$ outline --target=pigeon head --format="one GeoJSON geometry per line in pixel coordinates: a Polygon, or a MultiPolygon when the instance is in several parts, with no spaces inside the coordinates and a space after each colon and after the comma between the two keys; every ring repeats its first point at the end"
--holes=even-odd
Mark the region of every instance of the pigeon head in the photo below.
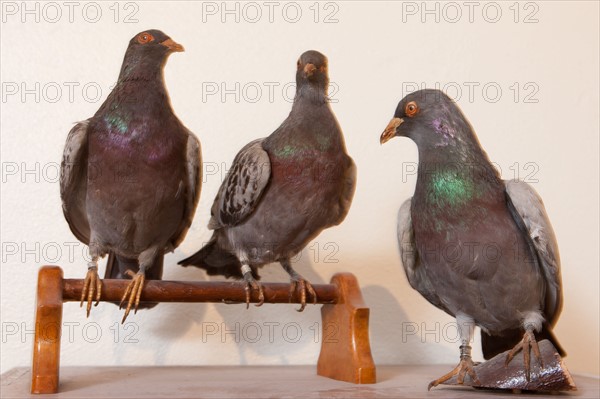
{"type": "Polygon", "coordinates": [[[301,88],[308,85],[326,91],[329,83],[328,72],[328,61],[326,56],[317,51],[310,50],[303,53],[297,61],[297,68],[296,79],[297,87],[301,88]]]}
{"type": "Polygon", "coordinates": [[[381,145],[396,136],[403,136],[412,139],[420,149],[431,148],[455,147],[462,143],[476,141],[472,128],[454,101],[440,90],[425,89],[408,94],[399,103],[393,118],[385,129],[380,138],[381,145]]]}
{"type": "Polygon", "coordinates": [[[119,78],[119,80],[150,80],[161,74],[167,58],[171,53],[184,51],[184,47],[174,41],[162,31],[153,29],[138,33],[130,41],[124,59],[119,78]]]}

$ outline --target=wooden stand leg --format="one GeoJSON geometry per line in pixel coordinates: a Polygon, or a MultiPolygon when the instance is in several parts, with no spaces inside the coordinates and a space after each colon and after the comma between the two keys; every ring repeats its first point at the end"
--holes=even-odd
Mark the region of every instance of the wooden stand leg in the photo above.
{"type": "Polygon", "coordinates": [[[364,303],[360,289],[355,276],[349,273],[339,273],[334,275],[331,281],[338,288],[338,304],[325,304],[322,308],[322,345],[317,367],[318,375],[357,384],[370,384],[376,382],[376,369],[371,353],[369,337],[369,310],[364,303]]]}
{"type": "Polygon", "coordinates": [[[35,334],[33,353],[31,394],[49,394],[58,392],[61,333],[63,301],[63,273],[61,267],[51,266],[45,266],[40,269],[38,276],[35,334]]]}

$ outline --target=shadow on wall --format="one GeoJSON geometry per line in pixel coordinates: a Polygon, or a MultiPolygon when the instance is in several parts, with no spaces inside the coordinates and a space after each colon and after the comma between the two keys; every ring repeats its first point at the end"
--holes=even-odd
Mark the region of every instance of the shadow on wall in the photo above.
{"type": "MultiPolygon", "coordinates": [[[[214,320],[207,319],[207,304],[197,303],[190,304],[172,303],[162,303],[153,310],[137,312],[136,321],[148,333],[160,339],[160,348],[151,348],[155,365],[168,364],[167,357],[175,345],[180,345],[191,330],[198,331],[198,336],[193,338],[193,343],[187,342],[190,346],[190,351],[202,351],[203,345],[236,345],[241,365],[257,363],[254,359],[274,358],[272,363],[289,364],[288,357],[300,353],[306,356],[305,364],[316,364],[320,347],[321,327],[320,306],[311,306],[309,303],[303,312],[297,312],[298,304],[264,304],[260,308],[251,303],[248,310],[244,304],[215,304],[215,309],[220,316],[214,320]],[[277,311],[272,310],[277,305],[277,311]]],[[[179,250],[165,258],[165,279],[184,281],[225,281],[223,276],[207,276],[203,270],[193,267],[181,267],[175,263],[184,257],[179,250]]],[[[321,284],[326,282],[315,272],[309,253],[304,253],[292,264],[295,270],[312,283],[321,284]]],[[[277,262],[258,269],[262,282],[289,282],[289,276],[277,262]]],[[[113,353],[116,364],[121,364],[128,356],[128,345],[117,345],[113,353]]],[[[139,352],[139,348],[131,344],[131,349],[139,352]]],[[[120,312],[114,317],[122,317],[120,312]]],[[[240,287],[244,284],[239,281],[240,287]]]]}
{"type": "MultiPolygon", "coordinates": [[[[308,304],[303,312],[296,312],[300,305],[294,304],[267,304],[257,307],[251,304],[248,310],[243,305],[227,305],[221,304],[216,306],[217,311],[223,319],[222,329],[238,332],[239,339],[237,343],[240,365],[253,364],[253,358],[258,357],[274,358],[275,362],[284,365],[289,364],[288,356],[304,353],[306,364],[316,364],[318,353],[320,347],[321,327],[320,306],[313,306],[308,304]],[[273,307],[277,307],[277,311],[273,312],[273,307]]],[[[309,250],[305,248],[292,264],[292,268],[313,284],[321,284],[326,283],[315,271],[314,266],[309,255],[309,250]]],[[[279,263],[271,263],[259,269],[260,282],[289,282],[289,276],[283,269],[279,263]]],[[[221,340],[230,338],[221,336],[221,340]]]]}
{"type": "MultiPolygon", "coordinates": [[[[151,310],[140,310],[133,319],[127,321],[124,326],[125,333],[136,331],[135,337],[147,334],[160,338],[160,347],[132,344],[122,344],[113,346],[113,357],[117,365],[126,364],[131,357],[130,350],[137,354],[141,350],[150,352],[153,359],[152,365],[164,365],[169,363],[167,357],[172,351],[173,346],[180,344],[183,337],[200,321],[205,317],[207,306],[201,303],[161,303],[151,310]],[[136,326],[137,330],[127,329],[127,323],[132,323],[132,327],[136,326]]],[[[181,281],[206,281],[205,273],[199,273],[191,268],[184,268],[176,264],[178,259],[182,259],[182,255],[177,251],[173,254],[166,254],[165,259],[165,271],[162,279],[181,281]]],[[[123,310],[113,310],[113,318],[120,321],[123,310]]],[[[127,342],[125,336],[123,342],[127,342]]]]}
{"type": "MultiPolygon", "coordinates": [[[[193,328],[200,321],[204,319],[207,311],[207,304],[201,303],[163,303],[158,306],[163,307],[160,317],[160,322],[154,324],[150,332],[160,337],[162,342],[160,350],[156,353],[155,358],[156,364],[168,364],[166,357],[170,352],[170,348],[174,345],[193,328]]],[[[177,261],[183,259],[183,255],[178,250],[164,261],[171,266],[166,274],[169,280],[184,281],[207,281],[205,273],[199,273],[191,267],[184,267],[177,265],[177,261]]],[[[190,350],[196,347],[191,345],[190,350]]]]}
{"type": "MultiPolygon", "coordinates": [[[[401,304],[390,290],[384,287],[375,285],[370,285],[362,288],[363,297],[370,310],[370,337],[372,353],[376,364],[425,364],[436,363],[452,354],[452,349],[440,344],[444,340],[441,323],[436,323],[432,326],[426,326],[422,320],[416,320],[409,318],[405,309],[410,303],[401,304]],[[425,327],[431,331],[424,331],[425,327]]],[[[432,305],[425,303],[415,303],[420,308],[432,305]]],[[[407,289],[412,289],[406,281],[407,289]]]]}

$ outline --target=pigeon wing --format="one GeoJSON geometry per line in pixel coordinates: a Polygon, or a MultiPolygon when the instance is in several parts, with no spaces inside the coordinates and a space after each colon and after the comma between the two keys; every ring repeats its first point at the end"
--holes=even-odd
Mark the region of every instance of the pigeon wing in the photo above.
{"type": "Polygon", "coordinates": [[[356,185],[357,173],[357,169],[351,157],[347,157],[349,162],[348,168],[347,168],[343,183],[344,184],[342,194],[340,200],[340,212],[339,216],[335,225],[341,224],[347,215],[349,211],[355,191],[356,185]]]}
{"type": "Polygon", "coordinates": [[[180,225],[177,231],[171,240],[173,247],[177,247],[184,238],[192,223],[196,208],[200,198],[202,179],[202,171],[201,167],[202,163],[200,142],[192,132],[188,131],[188,137],[186,155],[186,178],[184,182],[186,199],[184,214],[180,225]]]}
{"type": "Polygon", "coordinates": [[[446,312],[452,314],[443,303],[437,294],[433,285],[420,261],[420,259],[415,242],[414,229],[412,224],[411,209],[412,198],[410,198],[401,205],[398,215],[397,233],[400,253],[404,269],[411,287],[416,290],[433,305],[446,312]]]}
{"type": "Polygon", "coordinates": [[[540,269],[545,281],[545,303],[544,312],[550,325],[553,326],[557,319],[562,307],[562,289],[560,269],[560,261],[557,241],[542,200],[535,190],[526,182],[515,180],[510,180],[505,182],[507,201],[513,217],[521,230],[526,233],[531,246],[537,258],[540,269]]]}
{"type": "Polygon", "coordinates": [[[86,208],[86,202],[88,171],[88,131],[89,119],[78,123],[72,128],[68,135],[64,149],[61,166],[60,185],[60,192],[62,203],[63,212],[71,230],[76,237],[83,243],[88,244],[90,237],[90,230],[86,208]]]}
{"type": "Polygon", "coordinates": [[[259,202],[271,176],[271,169],[269,156],[262,146],[263,138],[251,142],[241,149],[235,158],[232,166],[216,197],[211,210],[211,218],[208,226],[211,230],[229,226],[234,226],[243,222],[254,210],[259,202]]]}

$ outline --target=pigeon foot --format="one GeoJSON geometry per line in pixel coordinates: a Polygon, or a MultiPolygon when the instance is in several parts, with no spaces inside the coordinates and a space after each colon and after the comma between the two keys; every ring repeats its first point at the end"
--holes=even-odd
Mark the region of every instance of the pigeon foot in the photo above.
{"type": "Polygon", "coordinates": [[[459,363],[453,370],[439,378],[429,383],[428,390],[446,381],[455,376],[457,376],[457,380],[458,384],[463,384],[465,376],[468,374],[475,383],[478,384],[480,383],[474,370],[474,364],[471,358],[471,347],[467,345],[462,345],[460,348],[461,354],[461,358],[459,363]]]}
{"type": "Polygon", "coordinates": [[[508,353],[505,362],[505,367],[507,367],[517,353],[522,350],[523,351],[525,372],[527,381],[530,381],[531,363],[531,359],[530,350],[533,350],[534,355],[542,368],[544,367],[539,347],[534,335],[533,330],[527,329],[525,333],[522,340],[508,353]]]}
{"type": "Polygon", "coordinates": [[[244,274],[245,285],[246,301],[246,307],[248,310],[250,302],[251,292],[252,288],[259,292],[259,302],[254,305],[258,307],[264,305],[264,294],[263,289],[261,284],[256,281],[252,275],[251,271],[246,271],[244,274]]]}
{"type": "Polygon", "coordinates": [[[134,314],[137,313],[138,308],[143,287],[145,280],[145,273],[141,271],[134,274],[130,269],[126,272],[132,279],[132,280],[127,287],[123,296],[120,303],[119,308],[121,309],[127,299],[127,304],[124,315],[122,321],[122,325],[129,314],[132,307],[134,304],[134,314]]]}
{"type": "Polygon", "coordinates": [[[81,297],[80,307],[82,307],[85,299],[87,299],[86,317],[89,317],[92,304],[95,292],[96,296],[96,302],[94,306],[98,305],[101,295],[102,284],[97,271],[97,264],[94,260],[88,264],[88,270],[84,282],[81,297]]]}
{"type": "Polygon", "coordinates": [[[300,290],[300,299],[301,307],[296,311],[301,312],[305,309],[306,305],[306,300],[308,295],[312,296],[312,303],[315,304],[317,303],[317,296],[310,282],[305,279],[299,274],[295,273],[295,274],[291,276],[290,285],[289,297],[290,303],[297,288],[300,290]]]}

